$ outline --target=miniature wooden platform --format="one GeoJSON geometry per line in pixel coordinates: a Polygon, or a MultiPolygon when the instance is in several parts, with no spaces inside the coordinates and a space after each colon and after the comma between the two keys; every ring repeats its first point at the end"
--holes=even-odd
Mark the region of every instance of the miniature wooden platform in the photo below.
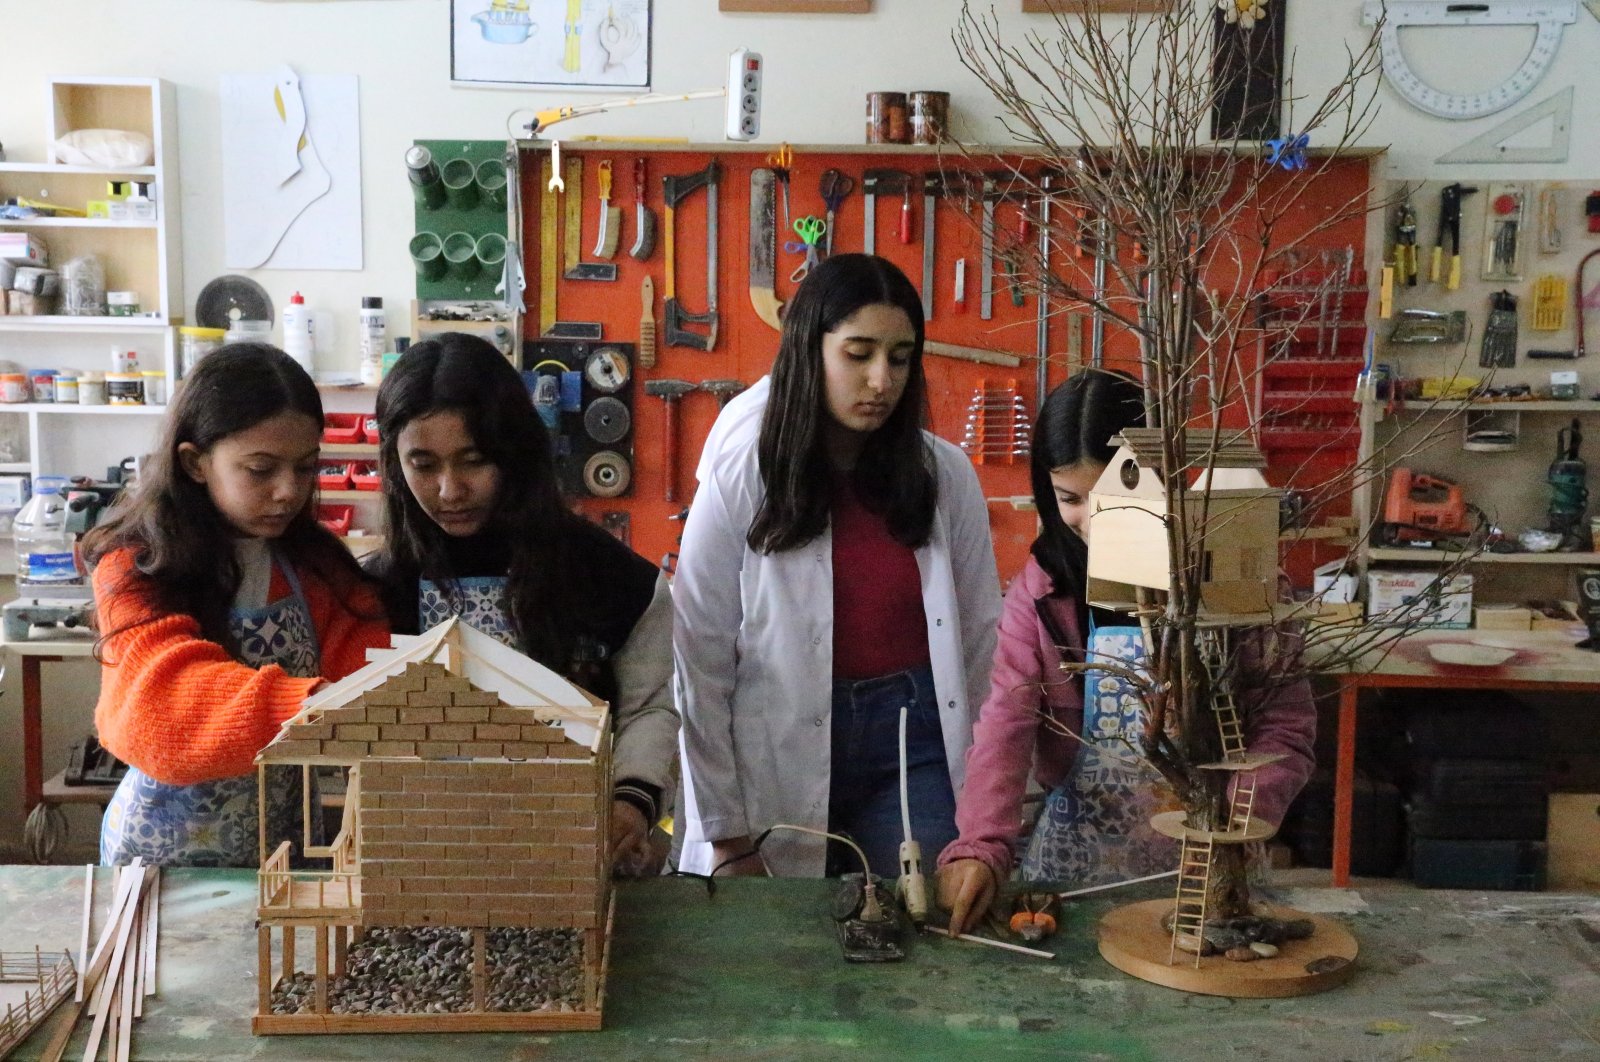
{"type": "Polygon", "coordinates": [[[1150,821],[1151,828],[1164,836],[1179,840],[1203,841],[1207,839],[1220,844],[1235,844],[1268,839],[1275,835],[1277,829],[1265,820],[1252,816],[1244,830],[1221,830],[1207,831],[1194,829],[1183,824],[1187,812],[1177,810],[1155,814],[1150,821]]]}
{"type": "Polygon", "coordinates": [[[1099,953],[1115,968],[1152,983],[1190,993],[1245,998],[1282,998],[1324,992],[1346,982],[1356,972],[1357,943],[1347,928],[1327,918],[1282,908],[1261,908],[1261,913],[1287,919],[1308,918],[1317,926],[1311,939],[1284,942],[1277,956],[1246,962],[1231,961],[1220,955],[1204,956],[1196,968],[1192,953],[1180,953],[1177,961],[1169,964],[1171,936],[1161,923],[1173,907],[1171,899],[1162,899],[1124,905],[1104,914],[1099,923],[1099,953]]]}

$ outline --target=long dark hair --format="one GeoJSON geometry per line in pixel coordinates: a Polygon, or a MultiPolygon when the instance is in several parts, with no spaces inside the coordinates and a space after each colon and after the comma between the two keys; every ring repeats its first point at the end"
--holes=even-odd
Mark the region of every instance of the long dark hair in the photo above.
{"type": "Polygon", "coordinates": [[[1130,376],[1105,370],[1089,369],[1077,373],[1056,387],[1041,406],[1032,438],[1031,477],[1034,497],[1042,526],[1031,552],[1053,581],[1055,596],[1075,595],[1082,602],[1087,570],[1087,544],[1061,520],[1050,472],[1085,461],[1103,465],[1109,463],[1116,450],[1108,441],[1123,429],[1144,425],[1143,388],[1130,376]]]}
{"type": "MultiPolygon", "coordinates": [[[[90,567],[115,549],[133,548],[135,572],[150,583],[159,611],[194,615],[205,638],[228,646],[228,615],[242,576],[234,552],[227,544],[238,534],[212,501],[206,486],[193,480],[181,465],[179,448],[187,442],[204,454],[225,438],[285,412],[301,413],[322,425],[322,403],[313,380],[304,369],[280,349],[261,343],[228,344],[204,358],[182,383],[167,414],[159,444],[141,470],[139,484],[113,507],[106,519],[84,537],[83,555],[90,567]]],[[[341,541],[316,521],[314,491],[275,543],[287,561],[320,577],[348,607],[349,591],[365,577],[341,541]]],[[[102,632],[102,641],[121,631],[102,632]]]]}
{"type": "Polygon", "coordinates": [[[758,552],[773,553],[798,547],[817,537],[827,527],[833,474],[823,441],[828,416],[822,349],[823,337],[865,306],[883,304],[899,307],[908,317],[916,334],[908,381],[900,401],[884,425],[868,436],[852,476],[864,504],[885,517],[890,533],[899,542],[914,549],[928,542],[937,501],[937,482],[931,449],[920,433],[927,420],[926,386],[923,368],[924,325],[920,297],[902,271],[883,258],[862,254],[839,254],[826,259],[805,278],[787,308],[758,443],[758,458],[765,494],[748,533],[747,543],[758,552]]]}
{"type": "Polygon", "coordinates": [[[580,587],[573,586],[568,556],[580,518],[565,509],[555,475],[550,437],[534,408],[524,381],[503,354],[482,338],[464,333],[447,333],[412,345],[384,380],[375,403],[380,432],[380,461],[386,512],[386,544],[377,565],[387,586],[402,596],[389,595],[391,618],[400,625],[399,611],[416,609],[415,583],[418,578],[439,579],[452,594],[455,575],[450,536],[425,513],[406,484],[398,454],[398,436],[412,421],[446,411],[459,414],[476,447],[501,472],[498,492],[488,522],[474,539],[507,551],[511,618],[526,654],[559,671],[566,671],[576,641],[570,618],[585,611],[580,587]]]}

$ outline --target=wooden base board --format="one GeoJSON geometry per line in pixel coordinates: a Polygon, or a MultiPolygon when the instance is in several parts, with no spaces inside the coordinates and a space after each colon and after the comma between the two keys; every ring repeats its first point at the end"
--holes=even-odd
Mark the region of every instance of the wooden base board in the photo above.
{"type": "Polygon", "coordinates": [[[1120,971],[1153,983],[1191,993],[1242,998],[1277,998],[1313,994],[1341,985],[1353,974],[1358,950],[1356,940],[1342,925],[1323,917],[1286,908],[1259,907],[1259,913],[1285,919],[1309,918],[1316,926],[1311,939],[1284,942],[1277,957],[1241,963],[1216,955],[1203,957],[1196,969],[1193,954],[1181,951],[1170,966],[1171,935],[1161,924],[1174,905],[1171,899],[1157,899],[1119,907],[1106,914],[1099,923],[1099,954],[1120,971]],[[1315,963],[1318,972],[1307,971],[1315,963]]]}
{"type": "Polygon", "coordinates": [[[257,1015],[252,1018],[252,1031],[254,1035],[382,1033],[560,1031],[592,1031],[601,1029],[602,1015],[598,1012],[550,1012],[487,1013],[343,1015],[287,1014],[257,1015]]]}

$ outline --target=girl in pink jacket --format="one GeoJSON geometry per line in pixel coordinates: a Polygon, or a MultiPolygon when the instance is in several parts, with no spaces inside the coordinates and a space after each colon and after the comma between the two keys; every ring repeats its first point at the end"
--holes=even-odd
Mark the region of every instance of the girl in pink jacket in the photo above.
{"type": "MultiPolygon", "coordinates": [[[[1094,659],[1115,658],[1126,664],[1143,664],[1143,639],[1124,616],[1088,607],[1085,596],[1090,491],[1115,452],[1109,440],[1124,428],[1143,425],[1142,390],[1132,378],[1101,370],[1087,370],[1068,379],[1049,395],[1040,410],[1032,445],[1032,484],[1042,527],[1027,564],[1006,592],[988,694],[975,728],[956,816],[959,835],[938,857],[937,889],[940,906],[951,912],[950,930],[963,933],[983,916],[1012,868],[1029,770],[1049,795],[1022,862],[1022,877],[1062,888],[1106,883],[1175,868],[1177,847],[1148,828],[1148,818],[1168,800],[1165,783],[1121,735],[1137,733],[1139,702],[1121,680],[1101,671],[1062,673],[1061,661],[1082,661],[1092,637],[1094,659]]],[[[1248,749],[1285,756],[1258,771],[1254,813],[1276,825],[1311,773],[1316,718],[1307,682],[1273,683],[1264,703],[1249,714],[1248,749]]]]}

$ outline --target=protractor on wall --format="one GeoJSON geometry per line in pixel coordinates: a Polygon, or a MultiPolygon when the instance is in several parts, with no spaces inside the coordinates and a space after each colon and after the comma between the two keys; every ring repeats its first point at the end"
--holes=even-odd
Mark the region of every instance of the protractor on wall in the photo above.
{"type": "Polygon", "coordinates": [[[1384,76],[1392,88],[1414,107],[1441,118],[1460,120],[1482,117],[1508,108],[1526,96],[1544,75],[1553,60],[1565,26],[1577,21],[1577,0],[1482,0],[1459,4],[1448,0],[1366,0],[1361,13],[1364,26],[1380,25],[1380,47],[1384,76]],[[1412,69],[1401,46],[1400,32],[1403,27],[1456,26],[1503,26],[1530,25],[1537,27],[1533,46],[1518,68],[1502,84],[1472,93],[1449,93],[1428,84],[1412,69]]]}

